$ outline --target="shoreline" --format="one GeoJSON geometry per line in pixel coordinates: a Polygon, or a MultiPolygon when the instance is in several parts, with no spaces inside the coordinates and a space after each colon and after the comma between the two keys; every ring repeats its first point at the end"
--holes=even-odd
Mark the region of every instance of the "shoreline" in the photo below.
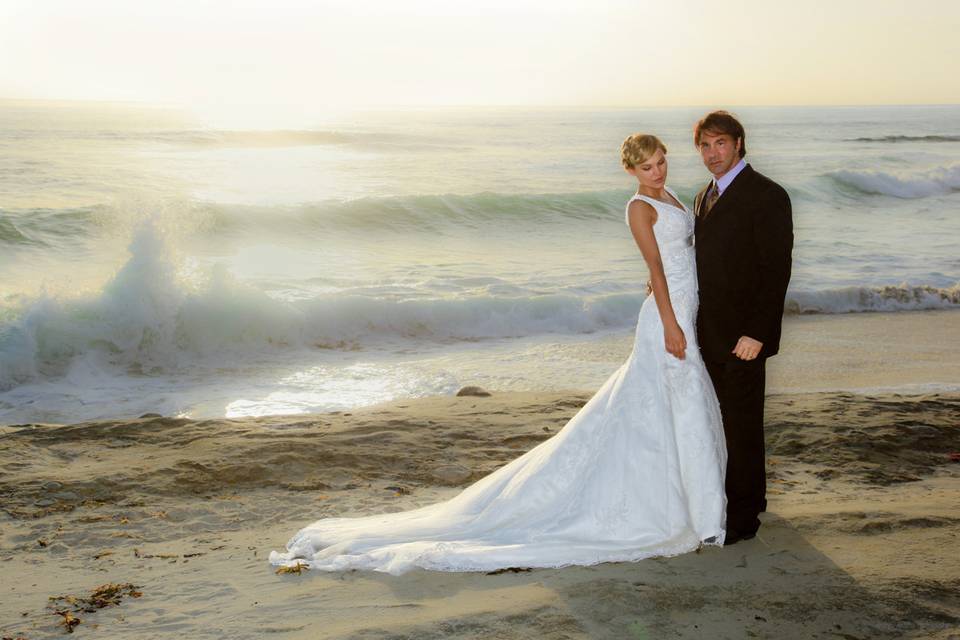
{"type": "Polygon", "coordinates": [[[266,555],[316,518],[405,510],[443,500],[557,432],[592,393],[512,393],[396,401],[336,414],[200,420],[163,417],[0,429],[0,564],[7,578],[0,601],[0,634],[35,639],[63,636],[48,598],[85,596],[103,583],[133,584],[142,595],[92,613],[79,613],[78,637],[137,638],[373,638],[702,638],[706,629],[714,637],[806,638],[814,636],[951,638],[960,621],[960,559],[950,552],[960,531],[955,505],[960,467],[948,454],[960,451],[960,394],[862,396],[848,393],[774,394],[767,399],[768,508],[759,537],[730,547],[637,562],[489,574],[413,571],[397,577],[369,572],[276,574],[266,555]]]}
{"type": "MultiPolygon", "coordinates": [[[[780,353],[768,360],[767,394],[842,391],[862,394],[960,392],[960,313],[956,309],[883,313],[792,316],[785,317],[780,353]]],[[[422,380],[450,380],[453,391],[465,385],[476,385],[495,392],[559,392],[592,393],[627,359],[633,344],[632,330],[593,334],[544,336],[445,346],[414,345],[403,353],[357,352],[331,367],[326,376],[351,375],[348,365],[365,362],[393,372],[394,379],[408,371],[422,380]]],[[[7,414],[0,422],[16,424],[32,421],[63,423],[89,419],[134,418],[147,412],[215,419],[231,413],[237,404],[273,404],[272,391],[285,389],[282,378],[315,375],[309,372],[329,354],[294,352],[283,366],[284,352],[271,353],[272,365],[281,366],[260,387],[247,381],[234,388],[227,372],[223,385],[216,379],[185,375],[180,385],[170,383],[177,378],[176,372],[120,380],[134,385],[129,389],[113,403],[108,395],[74,393],[68,384],[63,395],[56,381],[33,396],[25,389],[6,393],[7,414]],[[25,408],[46,406],[49,411],[12,409],[20,401],[25,408]],[[75,419],[61,419],[75,411],[75,419]]],[[[333,412],[309,410],[309,396],[299,397],[299,386],[286,406],[275,407],[272,414],[293,416],[333,412]],[[286,410],[306,413],[277,413],[286,410]]],[[[392,377],[377,381],[413,395],[424,391],[421,387],[396,386],[392,377]]],[[[359,395],[336,406],[337,410],[359,410],[362,405],[344,409],[344,403],[368,401],[359,395]]],[[[418,396],[396,397],[398,402],[418,396]]]]}

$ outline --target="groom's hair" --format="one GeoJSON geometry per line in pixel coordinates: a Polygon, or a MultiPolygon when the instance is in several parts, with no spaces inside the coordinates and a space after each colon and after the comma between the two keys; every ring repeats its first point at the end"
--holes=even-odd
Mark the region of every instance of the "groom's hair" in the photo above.
{"type": "Polygon", "coordinates": [[[699,147],[702,132],[708,132],[715,135],[722,134],[730,135],[735,140],[740,139],[740,145],[739,154],[741,158],[745,156],[746,150],[745,132],[742,125],[735,116],[728,112],[723,110],[718,110],[710,113],[697,122],[694,129],[694,137],[695,145],[699,147]]]}

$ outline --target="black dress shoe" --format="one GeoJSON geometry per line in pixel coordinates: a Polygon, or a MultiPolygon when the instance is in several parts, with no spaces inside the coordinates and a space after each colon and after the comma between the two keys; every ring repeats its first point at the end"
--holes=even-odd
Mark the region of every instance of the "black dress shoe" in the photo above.
{"type": "Polygon", "coordinates": [[[729,546],[735,544],[739,541],[753,539],[756,535],[756,531],[743,533],[732,530],[727,530],[724,541],[724,546],[729,546]]]}

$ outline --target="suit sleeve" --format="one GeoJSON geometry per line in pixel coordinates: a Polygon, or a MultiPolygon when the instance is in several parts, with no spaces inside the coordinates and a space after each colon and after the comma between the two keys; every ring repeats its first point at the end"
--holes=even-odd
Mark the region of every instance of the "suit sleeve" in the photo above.
{"type": "Polygon", "coordinates": [[[771,343],[780,332],[786,292],[791,273],[793,239],[792,208],[788,194],[778,185],[774,185],[763,205],[755,210],[753,225],[753,240],[758,272],[757,287],[754,293],[745,334],[762,342],[766,345],[771,343]]]}

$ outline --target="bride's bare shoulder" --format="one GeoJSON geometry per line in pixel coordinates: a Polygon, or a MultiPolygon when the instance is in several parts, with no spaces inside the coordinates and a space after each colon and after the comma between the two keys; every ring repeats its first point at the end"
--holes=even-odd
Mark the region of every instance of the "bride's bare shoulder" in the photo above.
{"type": "Polygon", "coordinates": [[[656,222],[657,218],[657,212],[654,206],[640,197],[635,197],[627,204],[627,210],[628,224],[634,220],[639,221],[648,221],[652,224],[656,222]]]}

